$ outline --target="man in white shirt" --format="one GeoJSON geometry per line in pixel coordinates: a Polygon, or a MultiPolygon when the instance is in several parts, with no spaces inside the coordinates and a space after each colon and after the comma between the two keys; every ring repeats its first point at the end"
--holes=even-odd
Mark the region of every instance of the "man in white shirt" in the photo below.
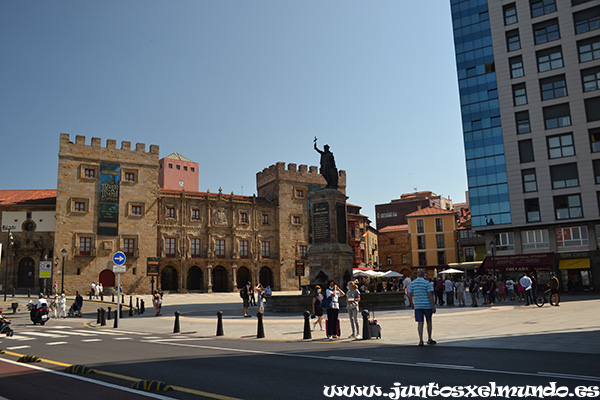
{"type": "Polygon", "coordinates": [[[512,301],[513,300],[515,299],[514,286],[515,283],[514,282],[510,277],[505,283],[507,290],[512,301]]]}
{"type": "Polygon", "coordinates": [[[533,304],[535,301],[532,297],[532,282],[531,280],[527,275],[525,272],[519,282],[524,289],[525,290],[526,304],[527,305],[533,304]]]}
{"type": "Polygon", "coordinates": [[[446,295],[446,298],[447,306],[453,306],[454,304],[454,286],[452,282],[449,278],[447,278],[444,283],[446,295]]]}

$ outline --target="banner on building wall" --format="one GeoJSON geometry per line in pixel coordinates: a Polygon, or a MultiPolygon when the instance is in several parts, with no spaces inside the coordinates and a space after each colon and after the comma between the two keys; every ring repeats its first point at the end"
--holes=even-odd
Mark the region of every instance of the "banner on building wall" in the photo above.
{"type": "Polygon", "coordinates": [[[100,236],[118,236],[119,209],[119,196],[120,174],[120,164],[102,163],[100,165],[99,186],[98,219],[98,227],[97,234],[100,236]]]}

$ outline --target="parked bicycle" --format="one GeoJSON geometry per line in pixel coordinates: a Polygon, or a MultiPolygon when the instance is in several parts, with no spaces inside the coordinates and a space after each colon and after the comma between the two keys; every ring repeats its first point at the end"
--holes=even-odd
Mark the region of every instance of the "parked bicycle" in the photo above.
{"type": "Polygon", "coordinates": [[[536,304],[538,307],[542,307],[546,302],[553,306],[558,305],[560,302],[560,295],[556,292],[556,297],[551,293],[551,289],[547,289],[543,294],[538,294],[537,298],[536,299],[536,304]]]}

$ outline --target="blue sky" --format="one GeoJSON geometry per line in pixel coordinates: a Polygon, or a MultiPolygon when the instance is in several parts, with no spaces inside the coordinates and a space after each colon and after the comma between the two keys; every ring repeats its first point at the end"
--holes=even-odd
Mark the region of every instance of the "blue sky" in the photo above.
{"type": "Polygon", "coordinates": [[[248,195],[256,192],[255,173],[277,162],[318,165],[319,156],[312,148],[314,135],[319,138],[319,146],[330,144],[339,169],[347,170],[349,202],[363,206],[362,212],[375,220],[374,205],[387,202],[413,190],[430,190],[461,202],[465,200],[466,178],[449,0],[406,1],[289,1],[285,0],[141,1],[22,1],[0,1],[0,128],[1,134],[0,189],[56,189],[58,144],[60,132],[103,138],[128,141],[159,145],[161,158],[175,151],[199,163],[200,189],[248,195]]]}

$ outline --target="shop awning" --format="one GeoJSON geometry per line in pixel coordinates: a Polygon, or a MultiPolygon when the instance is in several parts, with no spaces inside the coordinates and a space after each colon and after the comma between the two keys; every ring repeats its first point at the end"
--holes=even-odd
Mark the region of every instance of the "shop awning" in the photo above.
{"type": "Polygon", "coordinates": [[[553,270],[555,261],[554,253],[550,252],[550,253],[527,254],[500,256],[495,256],[493,260],[491,256],[486,256],[482,266],[488,271],[494,269],[498,272],[522,272],[538,270],[553,270]]]}
{"type": "Polygon", "coordinates": [[[454,263],[450,263],[447,265],[451,268],[466,270],[474,270],[478,269],[481,265],[483,261],[474,261],[470,262],[454,263]]]}

